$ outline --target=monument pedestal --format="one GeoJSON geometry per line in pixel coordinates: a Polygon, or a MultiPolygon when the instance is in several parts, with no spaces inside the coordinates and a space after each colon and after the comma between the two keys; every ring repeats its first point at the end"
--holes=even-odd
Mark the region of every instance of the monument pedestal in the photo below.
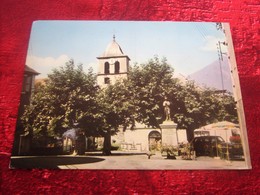
{"type": "Polygon", "coordinates": [[[161,131],[162,137],[162,145],[173,146],[177,146],[178,144],[178,137],[176,127],[177,129],[177,124],[170,120],[167,120],[165,121],[160,125],[161,129],[162,133],[161,131]]]}

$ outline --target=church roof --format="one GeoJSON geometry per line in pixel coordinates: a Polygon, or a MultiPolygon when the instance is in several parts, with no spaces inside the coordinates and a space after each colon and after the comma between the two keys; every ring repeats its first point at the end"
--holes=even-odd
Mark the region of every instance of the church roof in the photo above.
{"type": "Polygon", "coordinates": [[[120,46],[115,40],[115,36],[113,36],[113,40],[107,47],[104,53],[99,57],[112,57],[125,56],[120,46]]]}

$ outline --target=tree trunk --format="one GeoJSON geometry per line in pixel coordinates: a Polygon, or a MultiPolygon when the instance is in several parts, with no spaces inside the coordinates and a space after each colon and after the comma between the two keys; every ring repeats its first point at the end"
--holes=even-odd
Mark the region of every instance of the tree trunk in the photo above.
{"type": "Polygon", "coordinates": [[[108,130],[104,137],[103,150],[103,155],[111,155],[111,132],[112,131],[108,130]]]}
{"type": "Polygon", "coordinates": [[[190,127],[189,127],[186,129],[187,137],[188,142],[192,141],[192,140],[194,137],[194,128],[190,127]]]}

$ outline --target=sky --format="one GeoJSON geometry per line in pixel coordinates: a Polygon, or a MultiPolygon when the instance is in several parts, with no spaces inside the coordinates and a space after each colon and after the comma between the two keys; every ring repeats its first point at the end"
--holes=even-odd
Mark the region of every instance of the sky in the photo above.
{"type": "Polygon", "coordinates": [[[91,68],[97,73],[98,62],[97,57],[102,55],[108,45],[113,39],[113,35],[115,35],[116,42],[120,45],[124,53],[130,57],[130,64],[140,64],[145,63],[156,55],[160,58],[166,57],[169,63],[177,73],[187,76],[218,60],[218,54],[217,45],[218,41],[225,41],[225,37],[224,32],[216,29],[216,23],[188,22],[165,22],[109,21],[35,21],[32,27],[28,50],[26,64],[41,74],[36,78],[45,78],[53,69],[63,65],[72,58],[76,64],[82,63],[85,71],[91,68]]]}

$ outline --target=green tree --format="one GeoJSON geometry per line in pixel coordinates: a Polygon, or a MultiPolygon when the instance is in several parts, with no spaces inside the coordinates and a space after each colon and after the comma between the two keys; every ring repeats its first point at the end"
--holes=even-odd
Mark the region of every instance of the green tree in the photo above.
{"type": "Polygon", "coordinates": [[[207,88],[201,88],[196,85],[193,81],[188,81],[182,88],[181,93],[179,93],[180,97],[178,98],[177,105],[178,105],[177,110],[175,108],[174,115],[174,121],[178,124],[178,128],[186,129],[189,142],[193,137],[193,133],[195,129],[199,128],[208,124],[220,121],[227,120],[233,122],[237,122],[237,112],[236,112],[234,99],[231,94],[219,94],[218,90],[207,88]]]}
{"type": "Polygon", "coordinates": [[[225,93],[223,94],[219,94],[219,101],[220,101],[222,106],[220,110],[220,115],[219,117],[220,119],[235,123],[238,123],[238,115],[237,111],[236,104],[234,97],[229,93],[225,93]]]}
{"type": "Polygon", "coordinates": [[[46,145],[49,137],[53,137],[55,136],[60,137],[66,129],[72,127],[75,122],[79,122],[79,126],[83,128],[87,133],[92,130],[93,126],[96,122],[97,116],[92,113],[97,113],[96,108],[96,96],[98,89],[95,76],[90,69],[87,74],[85,74],[81,65],[75,66],[74,61],[70,60],[65,66],[58,69],[54,69],[52,73],[48,75],[48,77],[44,83],[36,88],[36,92],[32,98],[31,105],[28,106],[22,118],[26,131],[29,131],[35,141],[42,145],[46,145]]]}
{"type": "Polygon", "coordinates": [[[178,84],[178,80],[173,78],[174,71],[171,67],[167,62],[166,57],[161,60],[157,57],[152,58],[147,63],[133,66],[130,70],[128,78],[128,84],[127,86],[131,94],[130,97],[135,110],[134,119],[138,122],[140,122],[152,127],[159,127],[159,123],[164,119],[163,102],[165,98],[169,96],[171,90],[178,84]]]}
{"type": "Polygon", "coordinates": [[[102,119],[98,125],[104,138],[103,153],[105,155],[111,155],[111,136],[118,132],[120,127],[124,129],[131,123],[131,117],[133,113],[133,106],[129,98],[130,92],[126,87],[126,80],[121,82],[117,82],[113,85],[110,85],[100,91],[97,99],[99,104],[99,109],[102,119]]]}
{"type": "Polygon", "coordinates": [[[233,98],[229,93],[224,96],[213,89],[199,87],[192,81],[180,82],[180,80],[173,77],[174,71],[164,58],[160,61],[158,57],[155,57],[144,64],[136,65],[130,69],[127,86],[131,94],[129,97],[132,105],[134,106],[133,118],[137,121],[152,127],[160,128],[159,124],[165,119],[163,107],[163,102],[166,97],[169,102],[170,100],[171,119],[178,124],[178,129],[186,129],[188,138],[190,141],[193,137],[193,132],[195,129],[208,124],[226,119],[231,119],[228,121],[236,121],[237,117],[233,98]]]}
{"type": "Polygon", "coordinates": [[[71,128],[76,121],[80,128],[85,130],[86,136],[104,136],[104,142],[103,153],[107,155],[111,154],[111,136],[118,132],[120,127],[124,129],[128,126],[134,126],[134,121],[140,122],[152,127],[160,128],[159,124],[165,119],[163,103],[166,97],[170,103],[171,112],[171,117],[178,125],[178,129],[183,128],[187,130],[188,138],[190,140],[195,129],[210,123],[226,119],[233,122],[237,120],[234,99],[229,95],[222,96],[211,89],[203,89],[196,86],[194,82],[190,82],[182,83],[177,79],[173,77],[174,71],[164,58],[160,60],[157,56],[144,64],[138,65],[137,64],[130,68],[128,79],[121,81],[102,89],[97,86],[95,76],[91,70],[86,74],[83,70],[81,65],[76,67],[72,60],[68,62],[65,66],[55,70],[51,73],[43,84],[36,87],[36,92],[32,99],[31,104],[26,110],[23,119],[26,131],[30,132],[34,139],[46,146],[48,137],[61,136],[66,129],[71,128]]]}

